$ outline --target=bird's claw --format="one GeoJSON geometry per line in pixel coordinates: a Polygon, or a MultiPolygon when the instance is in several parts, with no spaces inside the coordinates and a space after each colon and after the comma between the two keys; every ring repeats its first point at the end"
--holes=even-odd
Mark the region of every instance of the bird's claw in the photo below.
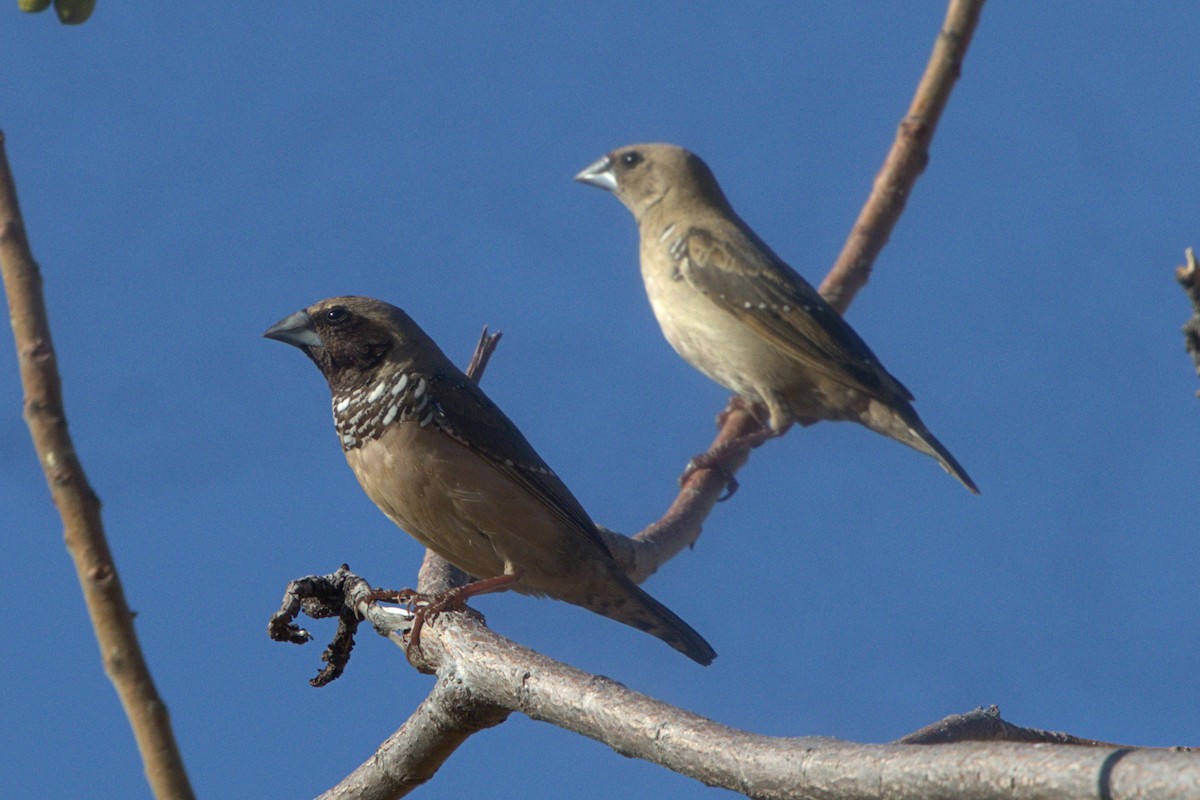
{"type": "Polygon", "coordinates": [[[365,603],[370,604],[381,602],[388,602],[403,605],[410,608],[415,604],[428,599],[425,596],[410,588],[396,590],[374,589],[365,596],[365,603]]]}
{"type": "Polygon", "coordinates": [[[730,399],[726,407],[719,412],[716,418],[716,425],[718,429],[723,428],[730,415],[739,411],[744,411],[754,415],[754,409],[740,395],[733,395],[730,399]]]}
{"type": "Polygon", "coordinates": [[[721,496],[717,497],[717,502],[724,502],[733,496],[739,488],[739,484],[733,473],[717,458],[707,452],[698,455],[689,460],[679,479],[680,487],[685,486],[696,472],[708,469],[716,471],[725,479],[725,489],[721,496]]]}
{"type": "Polygon", "coordinates": [[[369,604],[381,602],[395,603],[404,606],[412,614],[411,625],[408,633],[409,647],[420,654],[420,633],[427,619],[431,621],[442,609],[435,608],[438,598],[425,595],[411,588],[397,590],[376,589],[367,594],[365,601],[369,604]]]}
{"type": "Polygon", "coordinates": [[[725,474],[726,480],[725,490],[722,495],[718,496],[716,502],[723,502],[733,497],[738,490],[740,485],[732,473],[723,467],[720,467],[720,471],[725,474]]]}
{"type": "Polygon", "coordinates": [[[381,601],[402,604],[412,613],[411,626],[408,632],[408,650],[421,655],[420,635],[425,624],[434,622],[441,613],[464,606],[467,596],[460,590],[452,589],[433,595],[424,594],[412,589],[390,590],[377,589],[367,594],[366,601],[370,603],[381,601]]]}

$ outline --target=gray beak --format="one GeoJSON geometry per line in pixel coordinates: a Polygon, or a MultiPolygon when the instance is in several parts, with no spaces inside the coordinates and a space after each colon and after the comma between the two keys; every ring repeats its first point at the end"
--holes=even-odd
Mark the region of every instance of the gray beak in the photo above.
{"type": "Polygon", "coordinates": [[[608,156],[604,156],[577,174],[573,179],[614,193],[617,189],[617,182],[613,170],[613,162],[608,156]]]}
{"type": "Polygon", "coordinates": [[[303,310],[295,313],[280,321],[264,332],[263,336],[290,344],[299,348],[312,347],[322,347],[323,343],[313,327],[311,317],[303,310]]]}

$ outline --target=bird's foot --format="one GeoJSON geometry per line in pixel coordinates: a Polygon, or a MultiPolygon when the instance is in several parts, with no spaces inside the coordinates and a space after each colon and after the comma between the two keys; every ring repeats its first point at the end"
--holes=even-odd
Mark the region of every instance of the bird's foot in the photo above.
{"type": "MultiPolygon", "coordinates": [[[[756,447],[769,439],[776,437],[779,433],[765,426],[758,431],[723,442],[691,458],[679,480],[681,486],[686,485],[693,475],[702,470],[709,469],[718,471],[726,481],[726,489],[724,494],[718,498],[718,502],[723,502],[735,494],[739,486],[727,462],[741,451],[756,447]]],[[[734,403],[741,398],[734,398],[729,407],[722,413],[727,414],[735,410],[734,403]]]]}
{"type": "Polygon", "coordinates": [[[406,606],[413,614],[413,624],[408,634],[409,650],[421,654],[420,637],[421,631],[427,622],[432,622],[443,612],[465,608],[466,601],[473,596],[507,589],[521,579],[525,571],[518,570],[513,573],[508,573],[454,587],[432,595],[423,594],[412,589],[392,590],[376,590],[367,595],[368,602],[382,601],[399,603],[406,606]]]}
{"type": "Polygon", "coordinates": [[[711,457],[713,453],[722,448],[715,448],[692,457],[688,462],[679,478],[680,487],[686,486],[693,475],[702,470],[713,470],[718,472],[725,481],[725,491],[717,498],[717,502],[723,502],[733,496],[739,488],[739,484],[733,473],[726,465],[722,463],[720,455],[715,458],[711,457]]]}
{"type": "Polygon", "coordinates": [[[412,625],[408,635],[410,648],[414,648],[420,653],[420,632],[431,612],[434,616],[450,606],[434,607],[454,589],[435,595],[427,595],[410,588],[397,590],[375,589],[365,597],[367,603],[385,602],[398,604],[406,607],[413,614],[412,625]]]}
{"type": "Polygon", "coordinates": [[[375,589],[368,593],[365,598],[365,603],[388,602],[408,606],[425,596],[413,589],[407,588],[406,589],[394,590],[375,589]]]}

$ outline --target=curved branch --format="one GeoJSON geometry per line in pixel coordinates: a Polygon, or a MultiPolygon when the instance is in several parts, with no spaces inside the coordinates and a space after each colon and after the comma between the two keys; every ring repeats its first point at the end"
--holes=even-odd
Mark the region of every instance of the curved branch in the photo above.
{"type": "Polygon", "coordinates": [[[487,701],[466,681],[447,676],[439,678],[430,694],[403,725],[382,744],[372,758],[356,769],[336,786],[320,796],[320,800],[387,800],[404,796],[430,779],[455,750],[473,733],[498,725],[508,718],[510,710],[487,701]]]}
{"type": "MultiPolygon", "coordinates": [[[[728,476],[736,473],[748,460],[749,450],[741,450],[722,462],[726,474],[710,469],[698,470],[682,488],[663,516],[632,537],[628,537],[600,526],[599,530],[615,559],[636,583],[642,583],[662,566],[698,540],[703,524],[728,485],[728,476]]],[[[741,409],[731,409],[723,414],[717,435],[709,449],[754,432],[760,427],[752,415],[741,409]]]]}
{"type": "Polygon", "coordinates": [[[1176,268],[1176,278],[1187,294],[1192,305],[1192,315],[1182,328],[1185,340],[1185,346],[1192,358],[1195,371],[1200,375],[1200,271],[1195,253],[1192,248],[1186,248],[1185,253],[1185,264],[1176,268]]]}
{"type": "Polygon", "coordinates": [[[963,61],[984,4],[984,0],[951,0],[944,22],[907,114],[900,124],[897,136],[876,179],[871,193],[857,220],[841,253],[820,287],[821,294],[843,315],[856,294],[868,281],[873,263],[887,241],[904,207],[910,191],[929,160],[929,145],[954,85],[960,74],[963,61]]]}
{"type": "Polygon", "coordinates": [[[114,685],[134,733],[149,783],[156,797],[189,798],[193,795],[173,733],[165,704],[157,692],[134,629],[133,620],[102,525],[99,500],[88,481],[70,439],[38,267],[32,256],[19,209],[15,186],[4,148],[4,135],[0,131],[0,267],[6,291],[25,398],[24,415],[53,499],[63,521],[65,542],[71,554],[100,649],[105,671],[114,685]]]}
{"type": "MultiPolygon", "coordinates": [[[[945,795],[968,800],[976,798],[1078,798],[1151,796],[1167,800],[1192,798],[1200,785],[1200,755],[1178,750],[1129,748],[1012,726],[990,709],[950,718],[890,745],[865,745],[818,737],[767,737],[722,725],[549,658],[494,633],[474,613],[448,612],[422,630],[421,665],[439,675],[435,690],[384,747],[323,798],[368,797],[377,800],[400,797],[427,779],[469,733],[495,725],[515,711],[592,738],[627,756],[645,759],[700,781],[758,798],[919,798],[945,795]]],[[[358,603],[358,609],[402,648],[405,630],[391,630],[401,618],[394,610],[358,603]]],[[[350,600],[363,598],[370,588],[362,580],[350,600]]]]}

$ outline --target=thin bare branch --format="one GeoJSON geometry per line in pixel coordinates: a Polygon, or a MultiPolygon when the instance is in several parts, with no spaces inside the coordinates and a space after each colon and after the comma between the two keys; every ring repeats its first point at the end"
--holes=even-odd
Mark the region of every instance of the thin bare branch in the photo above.
{"type": "Polygon", "coordinates": [[[112,554],[107,543],[101,519],[99,499],[88,482],[69,435],[38,265],[33,259],[18,204],[15,185],[4,148],[4,135],[0,132],[0,265],[7,297],[25,398],[24,415],[54,502],[63,521],[65,542],[74,562],[106,672],[115,688],[132,727],[152,791],[157,798],[189,798],[194,797],[171,728],[168,711],[157,691],[142,652],[112,554]]]}
{"type": "Polygon", "coordinates": [[[1192,358],[1196,372],[1200,375],[1200,273],[1195,253],[1192,248],[1186,248],[1185,253],[1186,263],[1176,268],[1176,278],[1187,294],[1192,305],[1192,315],[1182,328],[1185,339],[1185,345],[1192,358]]]}
{"type": "Polygon", "coordinates": [[[941,31],[907,114],[900,124],[897,136],[874,183],[873,189],[855,224],[841,253],[820,287],[821,294],[840,312],[845,313],[855,295],[868,281],[873,263],[886,243],[903,209],[913,186],[929,160],[929,146],[952,89],[960,74],[963,61],[984,4],[984,0],[951,0],[941,31]]]}
{"type": "MultiPolygon", "coordinates": [[[[667,562],[698,540],[703,524],[727,487],[727,476],[716,470],[703,469],[696,472],[682,488],[663,516],[632,537],[627,537],[602,527],[600,531],[615,558],[635,582],[642,583],[667,562]]],[[[757,430],[760,424],[745,410],[731,408],[721,415],[718,433],[710,449],[757,430]]],[[[748,461],[749,451],[742,451],[722,463],[730,476],[734,474],[748,461]]]]}
{"type": "Polygon", "coordinates": [[[995,741],[1060,744],[1095,747],[1121,748],[1126,746],[1101,741],[1082,738],[1070,734],[1016,726],[1000,718],[998,706],[976,709],[965,714],[952,715],[896,740],[896,744],[924,744],[928,745],[970,741],[995,741]]]}
{"type": "Polygon", "coordinates": [[[438,680],[430,694],[403,725],[382,744],[372,758],[351,773],[336,786],[321,795],[319,800],[387,800],[404,796],[430,779],[455,750],[472,734],[505,722],[511,711],[482,699],[468,682],[444,678],[438,680]]]}
{"type": "Polygon", "coordinates": [[[487,365],[492,355],[496,349],[502,336],[502,332],[489,333],[488,327],[484,326],[470,361],[464,373],[477,383],[480,382],[487,365]]]}

